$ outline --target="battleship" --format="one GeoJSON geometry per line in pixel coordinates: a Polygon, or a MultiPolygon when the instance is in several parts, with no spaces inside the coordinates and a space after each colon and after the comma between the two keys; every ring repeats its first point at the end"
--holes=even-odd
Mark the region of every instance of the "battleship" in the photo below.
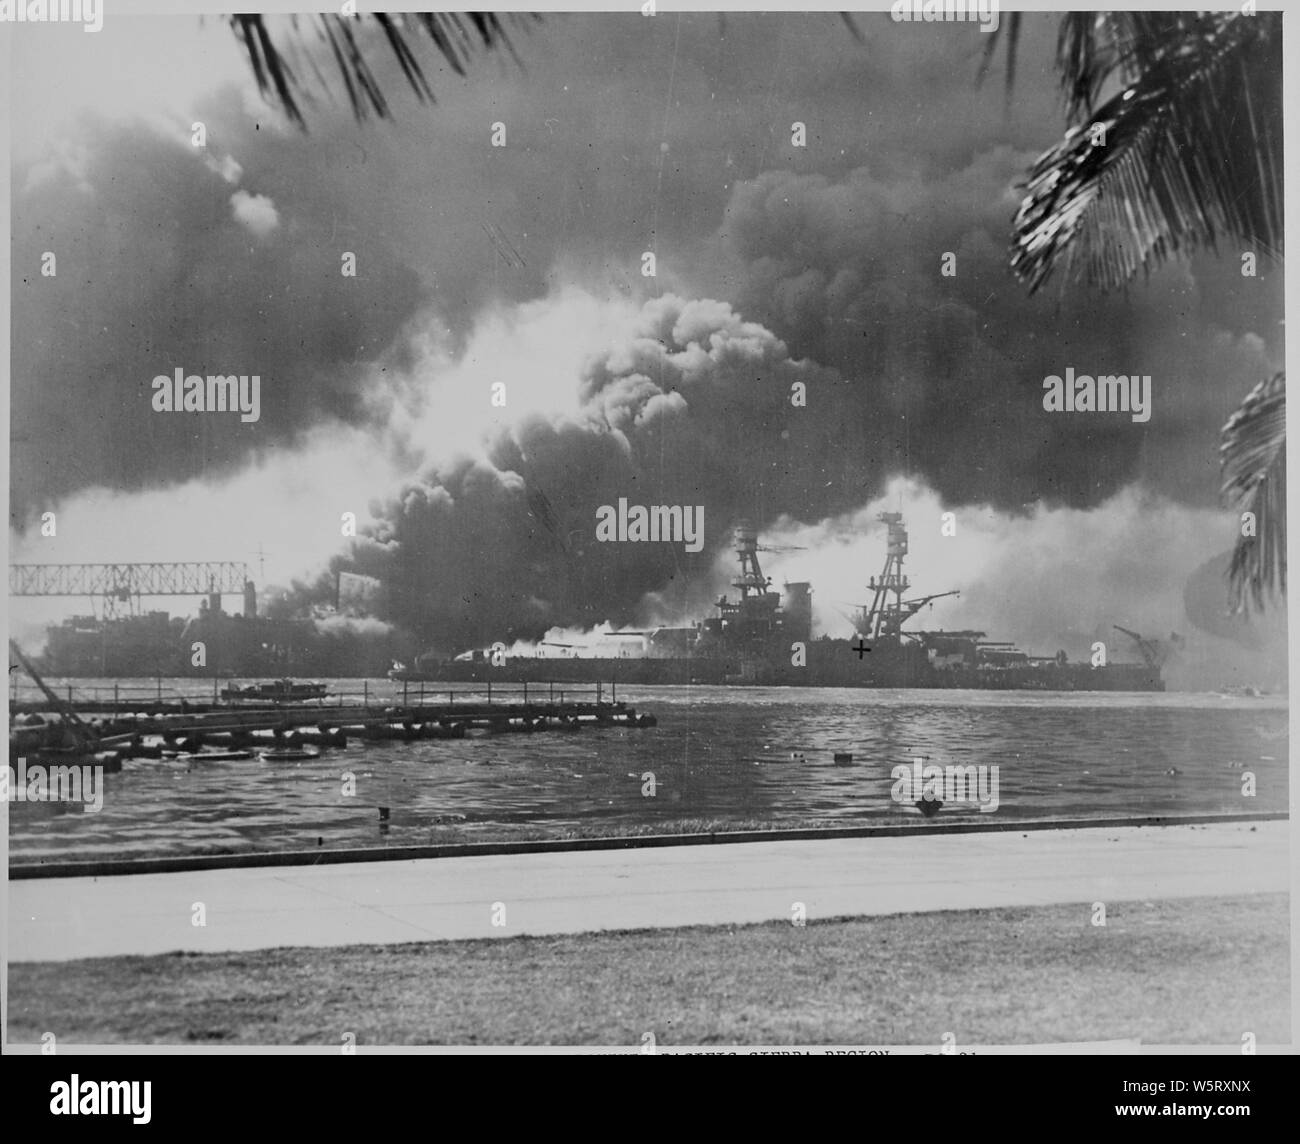
{"type": "Polygon", "coordinates": [[[982,630],[922,631],[907,626],[924,607],[957,591],[909,598],[910,582],[904,572],[908,535],[901,512],[880,513],[887,530],[886,560],[881,574],[868,582],[874,599],[851,614],[854,638],[813,637],[812,585],[808,582],[785,583],[783,593],[774,591],[761,566],[758,532],[746,523],[736,528],[735,543],[740,572],[732,584],[739,595],[718,599],[715,615],[689,626],[613,632],[609,636],[627,644],[615,655],[585,655],[579,647],[556,644],[535,655],[508,655],[502,643],[446,659],[423,655],[411,667],[395,663],[389,678],[415,682],[612,682],[653,685],[714,685],[879,688],[961,688],[1060,691],[1164,691],[1162,669],[1169,647],[1123,628],[1117,629],[1133,640],[1143,660],[1139,663],[1071,662],[1062,650],[1049,657],[1030,655],[1009,642],[990,641],[982,630]]]}

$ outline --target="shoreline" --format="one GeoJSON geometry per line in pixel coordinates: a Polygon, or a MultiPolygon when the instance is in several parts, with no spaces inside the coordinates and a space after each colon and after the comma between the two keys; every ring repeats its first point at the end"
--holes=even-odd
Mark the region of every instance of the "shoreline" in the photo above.
{"type": "Polygon", "coordinates": [[[15,862],[15,853],[8,854],[9,881],[49,878],[108,877],[270,867],[307,867],[342,864],[601,851],[612,851],[789,841],[884,838],[937,837],[960,834],[1177,826],[1289,821],[1289,811],[1260,811],[1236,814],[1147,815],[986,821],[968,818],[943,822],[917,817],[916,824],[898,823],[846,827],[818,826],[702,830],[656,833],[606,833],[599,836],[439,843],[386,847],[351,847],[75,861],[15,862]]]}

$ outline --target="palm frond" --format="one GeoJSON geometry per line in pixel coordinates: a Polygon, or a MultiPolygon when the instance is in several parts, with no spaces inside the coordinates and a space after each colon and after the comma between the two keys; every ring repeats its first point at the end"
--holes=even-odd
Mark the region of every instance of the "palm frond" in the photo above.
{"type": "Polygon", "coordinates": [[[842,19],[855,41],[860,44],[865,44],[865,36],[851,14],[846,12],[841,12],[840,15],[842,19]]]}
{"type": "Polygon", "coordinates": [[[1057,60],[1068,117],[1072,122],[1095,107],[1106,82],[1116,80],[1126,85],[1136,83],[1169,49],[1170,45],[1183,43],[1201,33],[1200,16],[1194,13],[1166,12],[1111,12],[1071,12],[1063,16],[1058,35],[1057,60]]]}
{"type": "Polygon", "coordinates": [[[1220,454],[1222,479],[1221,493],[1227,506],[1237,512],[1253,512],[1256,536],[1238,535],[1228,573],[1230,599],[1235,610],[1262,609],[1269,595],[1286,593],[1285,375],[1281,371],[1255,387],[1221,430],[1220,454]]]}
{"type": "MultiPolygon", "coordinates": [[[[1057,59],[1070,128],[1062,142],[1041,156],[1030,173],[1025,199],[1016,217],[1011,266],[1033,294],[1062,263],[1074,277],[1109,290],[1173,257],[1230,237],[1282,259],[1281,13],[1246,16],[1168,12],[1083,12],[1064,15],[1059,29],[1057,59]],[[1110,83],[1123,89],[1097,107],[1110,83]]],[[[1285,380],[1282,372],[1256,386],[1221,431],[1222,496],[1235,510],[1254,513],[1256,536],[1237,536],[1228,574],[1229,596],[1236,611],[1262,608],[1268,597],[1286,590],[1285,380]]],[[[987,69],[995,43],[989,43],[980,75],[987,69]]],[[[1014,43],[1009,48],[1009,75],[1014,65],[1014,43]]]]}
{"type": "MultiPolygon", "coordinates": [[[[350,18],[329,12],[314,17],[323,42],[327,44],[356,119],[363,120],[372,112],[381,119],[391,119],[391,109],[366,53],[369,46],[381,33],[413,92],[421,102],[435,102],[433,91],[413,43],[426,37],[446,64],[460,76],[466,75],[466,65],[476,52],[506,51],[519,63],[508,28],[525,29],[541,19],[540,15],[479,13],[459,14],[434,12],[414,14],[374,13],[350,18]]],[[[283,111],[291,121],[306,131],[303,107],[308,91],[286,61],[286,54],[300,46],[297,19],[293,21],[289,46],[281,47],[262,14],[230,15],[229,21],[248,57],[260,94],[283,111]]],[[[319,83],[322,79],[313,59],[310,66],[319,83]]]]}
{"type": "Polygon", "coordinates": [[[1115,19],[1116,13],[1074,12],[1063,14],[1058,36],[1057,61],[1067,108],[1067,117],[1072,121],[1095,106],[1102,87],[1115,73],[1120,53],[1121,26],[1115,19]]]}
{"type": "Polygon", "coordinates": [[[1215,249],[1219,237],[1230,237],[1280,259],[1283,243],[1281,154],[1282,134],[1278,21],[1220,13],[1182,17],[1176,27],[1156,14],[1128,14],[1125,21],[1070,18],[1063,29],[1060,51],[1068,62],[1067,103],[1085,106],[1111,75],[1124,79],[1126,87],[1095,110],[1087,129],[1076,125],[1033,165],[1015,225],[1011,266],[1033,293],[1062,264],[1073,278],[1110,290],[1178,255],[1204,247],[1215,249]],[[1083,45],[1088,30],[1105,29],[1088,48],[1083,45]]]}
{"type": "Polygon", "coordinates": [[[266,98],[274,95],[291,121],[305,129],[305,122],[293,94],[294,86],[293,75],[267,33],[262,17],[258,15],[232,15],[230,21],[249,58],[259,90],[266,98]]]}
{"type": "Polygon", "coordinates": [[[1007,14],[1006,23],[1000,23],[988,34],[975,82],[977,87],[981,86],[991,67],[998,46],[1001,41],[1003,27],[1006,29],[1007,58],[1005,80],[1005,93],[1008,104],[1014,87],[1019,41],[1022,30],[1022,12],[1012,12],[1007,14]]]}

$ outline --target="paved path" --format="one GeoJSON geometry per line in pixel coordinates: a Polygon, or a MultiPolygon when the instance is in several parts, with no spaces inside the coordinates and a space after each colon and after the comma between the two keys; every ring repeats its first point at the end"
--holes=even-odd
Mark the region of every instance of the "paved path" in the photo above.
{"type": "Polygon", "coordinates": [[[1289,889],[1288,821],[1250,823],[799,841],[227,870],[9,882],[8,955],[10,962],[187,951],[220,951],[566,933],[597,930],[790,920],[794,902],[804,902],[809,921],[832,916],[1256,893],[1289,889]],[[194,903],[203,903],[206,926],[192,925],[194,903]],[[493,926],[494,902],[504,905],[506,925],[493,926]]]}

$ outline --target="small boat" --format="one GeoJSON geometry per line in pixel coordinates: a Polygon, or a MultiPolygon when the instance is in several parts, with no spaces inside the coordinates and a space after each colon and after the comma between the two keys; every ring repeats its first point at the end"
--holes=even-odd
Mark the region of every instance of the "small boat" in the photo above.
{"type": "Polygon", "coordinates": [[[270,682],[228,687],[221,691],[221,698],[228,701],[252,701],[289,702],[324,698],[327,694],[326,685],[318,682],[297,682],[291,679],[286,678],[270,682]]]}
{"type": "Polygon", "coordinates": [[[296,761],[312,760],[320,757],[321,752],[317,749],[309,747],[292,747],[290,748],[279,748],[263,750],[260,754],[260,758],[264,761],[271,762],[296,761]]]}

